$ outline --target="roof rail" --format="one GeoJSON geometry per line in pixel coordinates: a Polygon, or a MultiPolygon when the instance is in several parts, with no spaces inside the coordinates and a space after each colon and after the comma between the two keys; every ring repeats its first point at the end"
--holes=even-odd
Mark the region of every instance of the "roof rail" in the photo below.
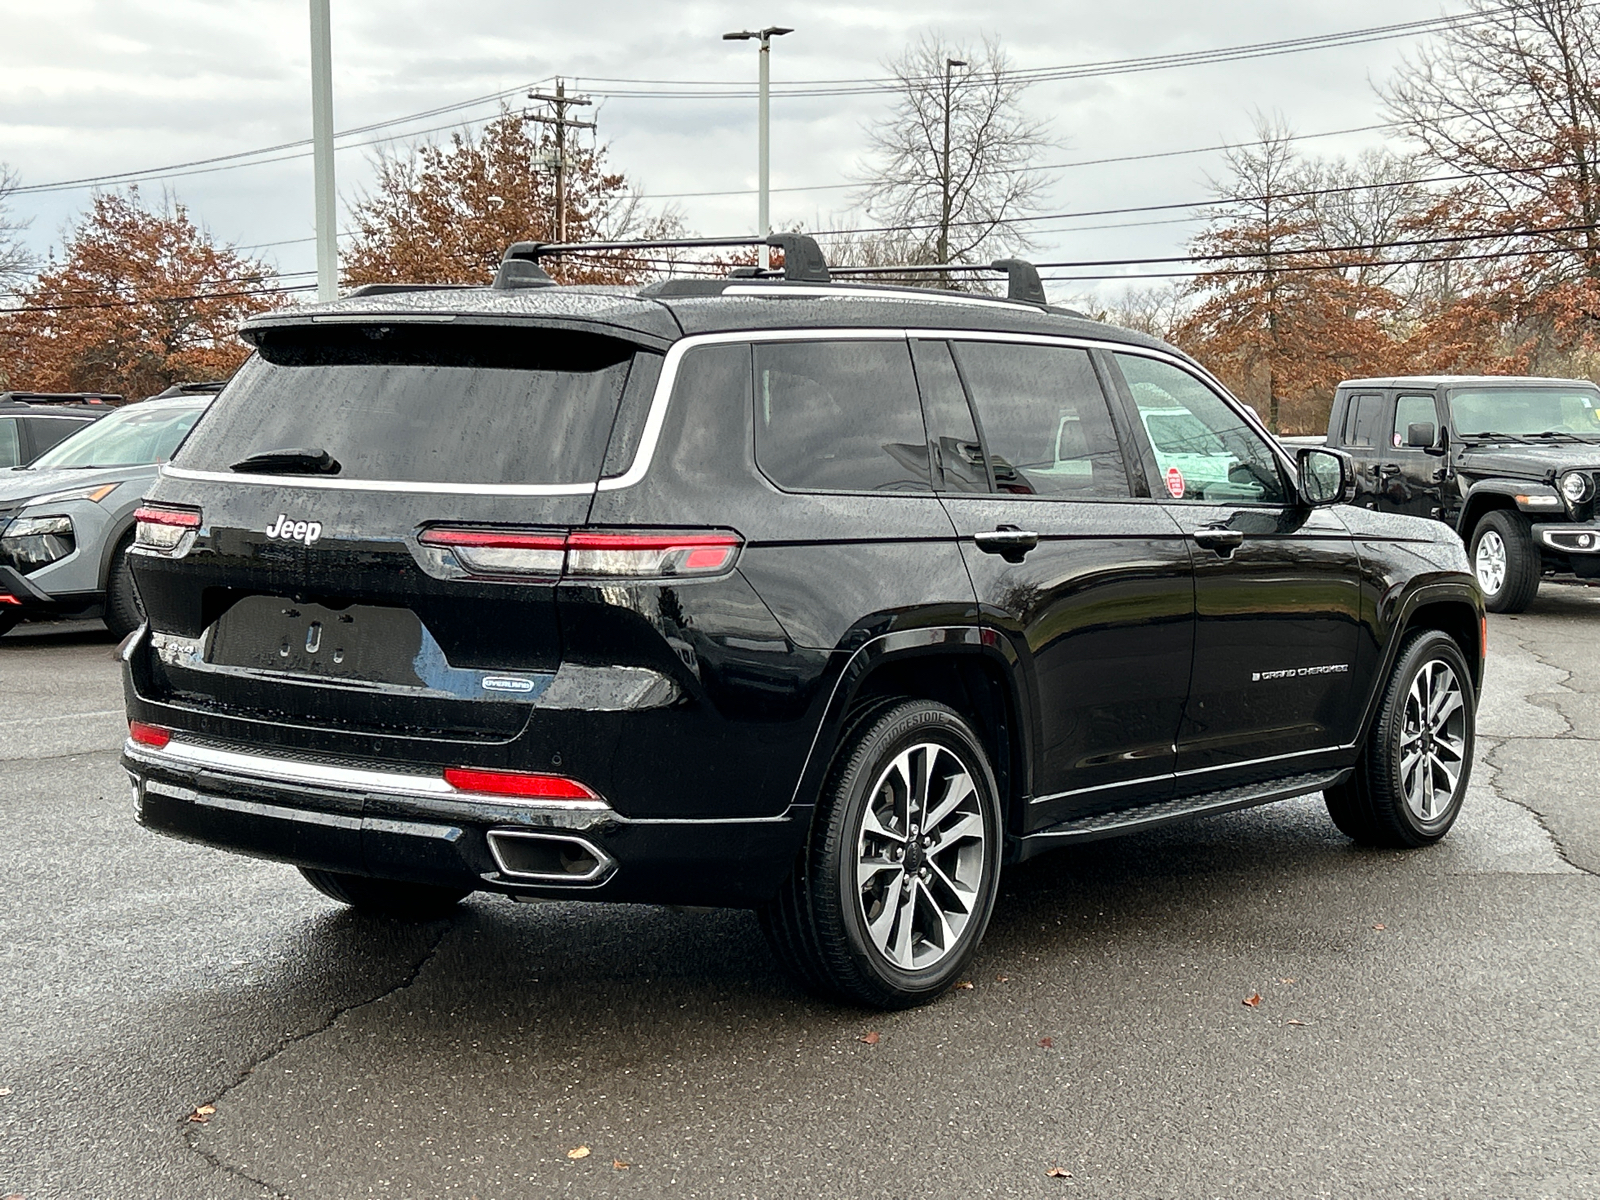
{"type": "Polygon", "coordinates": [[[78,404],[115,406],[124,403],[124,397],[120,394],[98,393],[45,393],[18,391],[0,392],[0,402],[10,401],[38,405],[63,404],[78,404]]]}
{"type": "Polygon", "coordinates": [[[1049,305],[1037,268],[1030,262],[1017,258],[1006,258],[987,264],[920,264],[889,266],[834,267],[833,273],[840,276],[861,275],[945,274],[953,272],[1004,272],[1007,277],[1007,300],[1043,306],[1049,305]]]}
{"type": "MultiPolygon", "coordinates": [[[[784,232],[761,237],[654,239],[580,243],[517,242],[508,247],[492,287],[501,290],[528,287],[552,286],[555,282],[539,265],[540,259],[572,253],[592,253],[660,249],[714,248],[767,245],[781,249],[784,255],[783,280],[794,282],[827,283],[832,278],[825,257],[813,238],[803,234],[784,232]]],[[[737,268],[741,274],[762,275],[758,268],[737,268]]]]}

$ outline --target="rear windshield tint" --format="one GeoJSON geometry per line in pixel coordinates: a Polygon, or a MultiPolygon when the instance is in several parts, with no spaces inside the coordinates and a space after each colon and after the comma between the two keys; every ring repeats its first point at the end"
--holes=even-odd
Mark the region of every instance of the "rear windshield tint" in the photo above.
{"type": "Polygon", "coordinates": [[[339,478],[463,484],[589,484],[596,481],[635,348],[611,338],[565,331],[499,327],[431,328],[397,324],[393,326],[343,326],[270,332],[181,449],[176,466],[223,472],[253,455],[283,449],[324,450],[340,464],[339,478]]]}

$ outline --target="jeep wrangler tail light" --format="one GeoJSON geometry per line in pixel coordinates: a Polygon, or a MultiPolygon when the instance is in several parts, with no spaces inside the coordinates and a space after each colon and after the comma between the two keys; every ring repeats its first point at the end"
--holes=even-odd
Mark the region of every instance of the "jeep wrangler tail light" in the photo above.
{"type": "Polygon", "coordinates": [[[142,506],[135,511],[135,545],[141,548],[176,557],[188,549],[202,522],[201,514],[194,510],[149,506],[142,506]]]}
{"type": "Polygon", "coordinates": [[[435,527],[424,530],[418,537],[420,545],[448,550],[463,569],[472,575],[586,579],[645,579],[713,576],[730,570],[743,543],[739,534],[726,530],[658,531],[640,532],[582,529],[562,533],[435,527]]]}

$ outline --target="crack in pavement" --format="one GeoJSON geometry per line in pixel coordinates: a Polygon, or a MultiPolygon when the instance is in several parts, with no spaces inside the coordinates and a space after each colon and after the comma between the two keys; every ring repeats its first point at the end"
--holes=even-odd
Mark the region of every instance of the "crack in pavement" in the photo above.
{"type": "MultiPolygon", "coordinates": [[[[256,1070],[268,1064],[291,1047],[328,1031],[348,1014],[380,1002],[405,990],[414,984],[426,966],[435,956],[453,926],[446,922],[407,974],[405,978],[375,996],[333,1008],[326,1019],[313,1028],[280,1038],[274,1045],[251,1061],[213,1098],[201,1103],[220,1109],[224,1099],[253,1075],[256,1070]]],[[[198,1144],[196,1138],[206,1122],[190,1122],[186,1117],[180,1127],[180,1133],[189,1150],[202,1158],[213,1168],[243,1180],[265,1191],[276,1200],[290,1200],[289,1193],[280,1191],[266,1181],[255,1177],[198,1144]]]]}

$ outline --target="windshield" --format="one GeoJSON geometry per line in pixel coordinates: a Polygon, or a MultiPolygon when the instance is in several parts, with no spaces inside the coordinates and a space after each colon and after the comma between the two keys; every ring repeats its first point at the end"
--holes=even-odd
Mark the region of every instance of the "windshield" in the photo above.
{"type": "Polygon", "coordinates": [[[135,405],[112,413],[59,443],[33,462],[34,469],[113,467],[159,464],[168,461],[206,406],[145,408],[135,405]]]}
{"type": "Polygon", "coordinates": [[[1545,434],[1567,434],[1585,438],[1600,438],[1600,390],[1579,387],[1542,386],[1523,388],[1495,387],[1452,391],[1449,400],[1451,416],[1457,433],[1464,437],[1481,436],[1488,433],[1527,437],[1545,434]]]}
{"type": "Polygon", "coordinates": [[[290,449],[329,455],[340,478],[412,482],[590,484],[596,480],[634,354],[632,346],[609,338],[578,332],[487,327],[344,326],[271,332],[216,402],[211,415],[184,447],[178,467],[227,472],[251,457],[290,449]]]}

